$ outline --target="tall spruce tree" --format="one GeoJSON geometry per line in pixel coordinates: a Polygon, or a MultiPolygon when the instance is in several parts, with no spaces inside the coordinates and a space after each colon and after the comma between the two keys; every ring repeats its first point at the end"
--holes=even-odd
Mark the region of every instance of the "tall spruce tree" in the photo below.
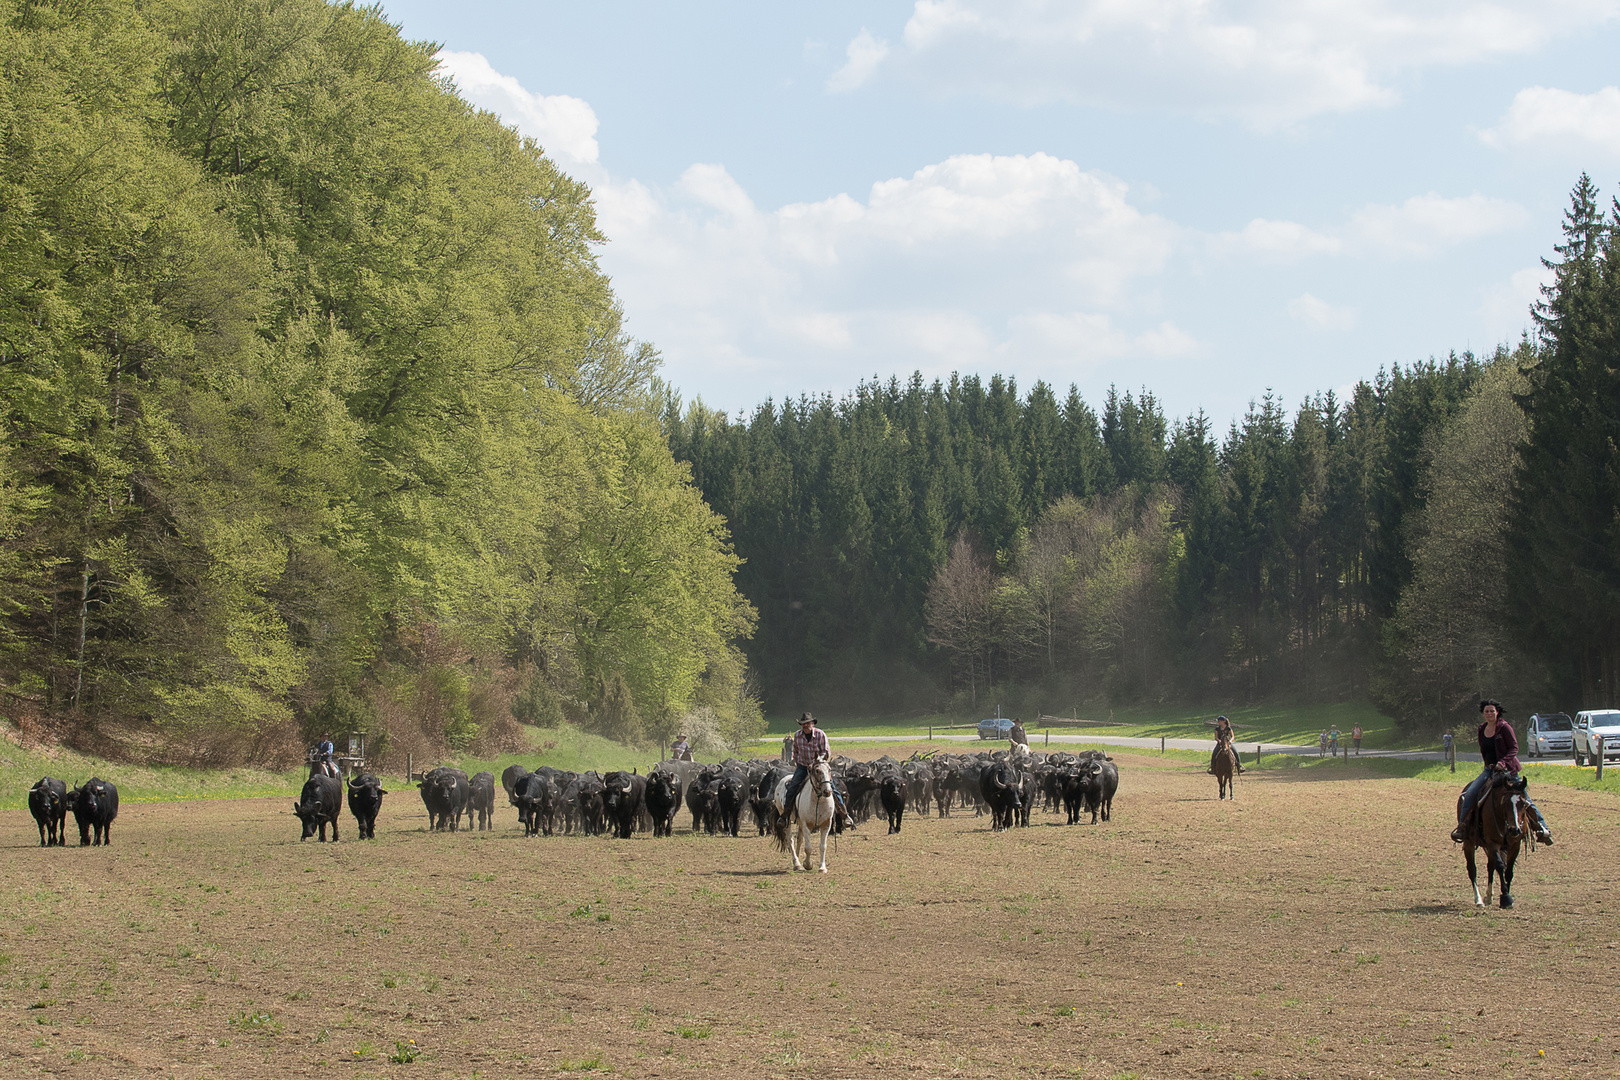
{"type": "Polygon", "coordinates": [[[1538,360],[1529,369],[1530,387],[1520,400],[1529,424],[1514,482],[1515,506],[1508,555],[1511,612],[1524,644],[1563,672],[1567,691],[1587,708],[1620,704],[1620,238],[1620,206],[1603,215],[1591,178],[1583,173],[1572,194],[1555,260],[1544,260],[1554,277],[1534,311],[1542,346],[1538,360]]]}

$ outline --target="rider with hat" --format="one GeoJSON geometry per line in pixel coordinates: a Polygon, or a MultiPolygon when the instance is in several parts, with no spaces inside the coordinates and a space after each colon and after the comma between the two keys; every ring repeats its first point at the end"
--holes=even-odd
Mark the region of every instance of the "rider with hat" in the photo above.
{"type": "MultiPolygon", "coordinates": [[[[1225,715],[1220,715],[1215,722],[1216,745],[1212,753],[1211,762],[1207,773],[1214,775],[1216,771],[1215,766],[1221,755],[1231,748],[1234,738],[1233,730],[1230,721],[1225,715]]],[[[1231,757],[1238,773],[1244,772],[1240,757],[1234,752],[1231,757]]]]}
{"type": "MultiPolygon", "coordinates": [[[[1483,761],[1482,771],[1464,789],[1458,803],[1458,823],[1450,837],[1456,842],[1464,842],[1468,821],[1493,776],[1500,775],[1511,781],[1520,770],[1517,739],[1500,703],[1492,699],[1484,699],[1479,707],[1484,719],[1477,727],[1478,744],[1483,761]]],[[[1532,828],[1541,843],[1552,844],[1553,840],[1544,818],[1526,794],[1524,798],[1530,811],[1532,828]]]]}
{"type": "Polygon", "coordinates": [[[671,747],[672,760],[681,761],[693,761],[691,751],[686,734],[680,733],[671,747]]]}
{"type": "MultiPolygon", "coordinates": [[[[795,812],[797,796],[808,778],[810,768],[823,759],[830,759],[830,748],[825,732],[816,727],[812,714],[807,711],[802,714],[798,721],[799,729],[792,739],[792,756],[796,768],[785,792],[783,817],[791,816],[795,812]]],[[[838,811],[848,817],[848,812],[835,784],[833,794],[838,811]]]]}

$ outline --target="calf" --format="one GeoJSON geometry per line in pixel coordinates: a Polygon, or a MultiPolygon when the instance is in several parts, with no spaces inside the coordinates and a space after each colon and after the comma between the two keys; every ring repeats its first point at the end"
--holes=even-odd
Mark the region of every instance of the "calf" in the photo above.
{"type": "Polygon", "coordinates": [[[492,818],[494,810],[494,793],[495,779],[492,773],[483,771],[474,775],[469,782],[469,829],[473,824],[473,817],[477,818],[477,829],[481,831],[493,829],[492,818]]]}
{"type": "Polygon", "coordinates": [[[116,786],[97,778],[93,778],[84,785],[69,792],[67,797],[68,807],[73,813],[79,828],[82,846],[100,845],[110,845],[110,827],[118,812],[118,796],[116,786]]]}
{"type": "Polygon", "coordinates": [[[343,785],[341,780],[324,774],[312,776],[305,782],[298,802],[294,804],[293,812],[302,823],[301,842],[319,833],[319,842],[326,842],[326,826],[331,825],[333,843],[338,841],[338,821],[342,806],[343,785]]]}
{"type": "Polygon", "coordinates": [[[369,773],[362,773],[348,780],[348,805],[356,821],[357,832],[360,839],[374,839],[375,822],[380,809],[382,796],[389,792],[381,788],[379,778],[369,773]]]}
{"type": "Polygon", "coordinates": [[[39,827],[41,846],[65,846],[65,818],[68,808],[67,788],[64,781],[46,776],[35,783],[28,793],[28,807],[39,827]]]}

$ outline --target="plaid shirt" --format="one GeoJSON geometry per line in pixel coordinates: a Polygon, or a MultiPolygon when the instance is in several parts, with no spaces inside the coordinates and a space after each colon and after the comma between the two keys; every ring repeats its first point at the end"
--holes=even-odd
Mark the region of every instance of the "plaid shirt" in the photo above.
{"type": "Polygon", "coordinates": [[[824,731],[813,727],[807,731],[802,726],[793,739],[793,760],[795,765],[811,766],[815,764],[819,755],[831,756],[828,740],[824,731]]]}

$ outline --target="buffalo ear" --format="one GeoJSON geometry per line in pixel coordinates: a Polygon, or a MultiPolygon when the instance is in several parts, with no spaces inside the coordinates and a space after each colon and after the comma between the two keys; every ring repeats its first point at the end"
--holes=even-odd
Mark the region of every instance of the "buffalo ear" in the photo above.
{"type": "Polygon", "coordinates": [[[295,803],[293,807],[293,813],[298,817],[301,807],[299,804],[295,803]]]}

